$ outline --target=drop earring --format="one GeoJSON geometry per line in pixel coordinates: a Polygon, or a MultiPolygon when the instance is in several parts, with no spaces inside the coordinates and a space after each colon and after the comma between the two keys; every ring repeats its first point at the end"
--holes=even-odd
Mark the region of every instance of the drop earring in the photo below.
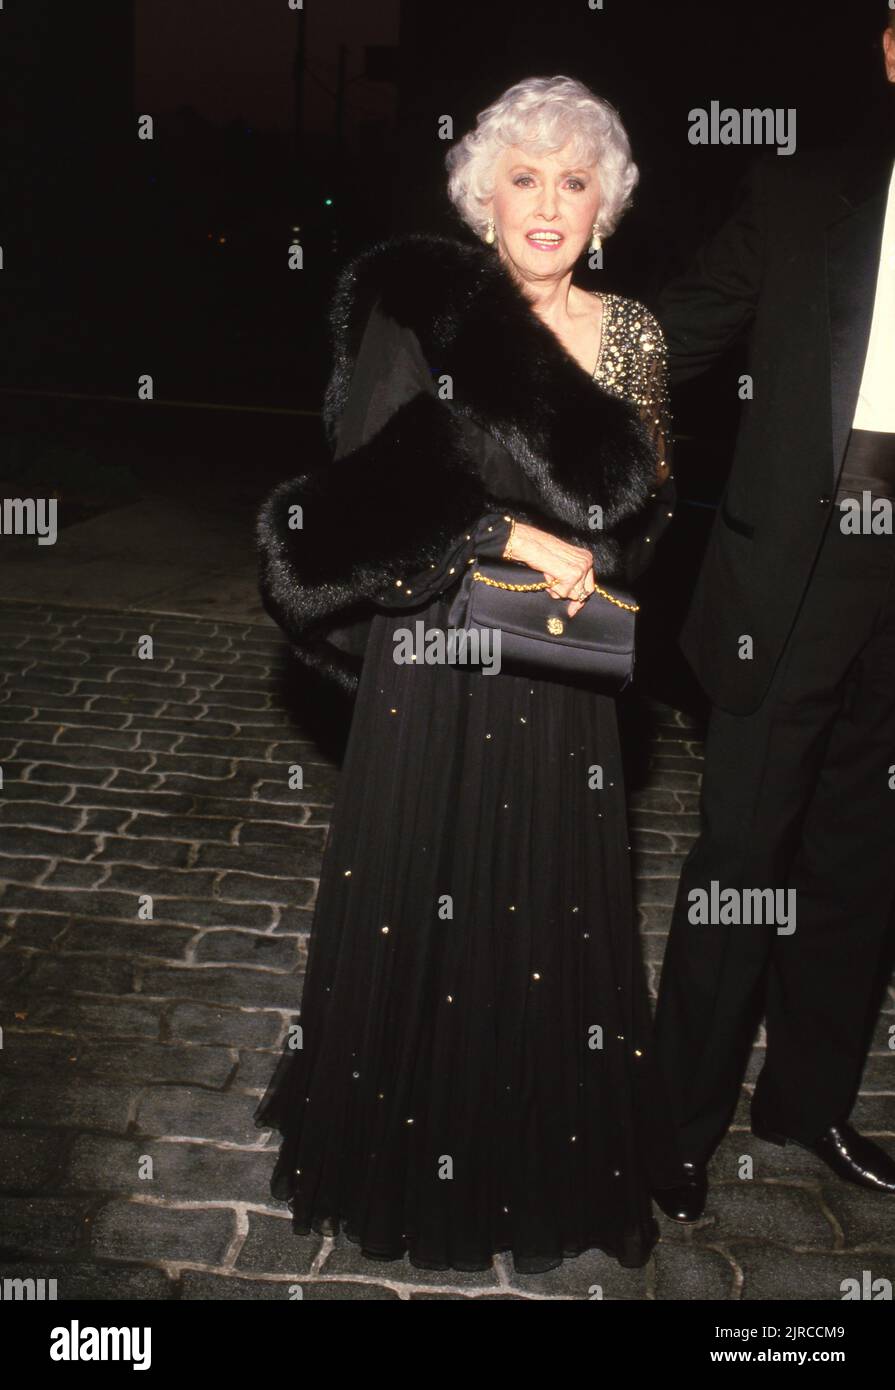
{"type": "Polygon", "coordinates": [[[593,231],[589,249],[593,252],[599,252],[602,248],[602,241],[597,222],[593,226],[593,231]]]}
{"type": "Polygon", "coordinates": [[[484,239],[487,244],[493,245],[495,241],[495,224],[493,218],[489,217],[485,234],[484,239]]]}

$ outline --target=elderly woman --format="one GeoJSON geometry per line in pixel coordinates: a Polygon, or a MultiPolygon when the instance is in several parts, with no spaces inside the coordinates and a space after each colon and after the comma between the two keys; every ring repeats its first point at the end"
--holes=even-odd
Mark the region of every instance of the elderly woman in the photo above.
{"type": "Polygon", "coordinates": [[[571,623],[598,586],[635,577],[668,515],[664,347],[659,327],[640,303],[573,285],[576,262],[615,228],[638,177],[617,112],[575,80],[560,77],[521,81],[499,98],[448,156],[450,199],[479,242],[410,234],[372,247],[342,270],[330,311],[335,362],[323,409],[334,462],[275,490],[259,517],[263,598],[302,659],[356,701],[311,934],[301,1013],[255,1119],[284,1136],[270,1190],[290,1203],[295,1231],[343,1232],[370,1257],[469,1271],[488,1268],[496,1252],[512,1252],[517,1270],[540,1271],[596,1246],[630,1267],[644,1264],[658,1236],[649,1192],[680,1182],[676,1140],[649,1042],[650,1014],[633,920],[625,805],[614,699],[583,682],[396,658],[399,634],[418,623],[442,632],[467,564],[504,555],[563,602],[571,623]]]}

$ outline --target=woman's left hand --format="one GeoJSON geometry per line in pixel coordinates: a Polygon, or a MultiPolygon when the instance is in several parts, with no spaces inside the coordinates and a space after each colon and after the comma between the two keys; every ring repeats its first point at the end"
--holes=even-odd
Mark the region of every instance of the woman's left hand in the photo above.
{"type": "Polygon", "coordinates": [[[512,533],[512,542],[508,558],[519,561],[533,569],[541,571],[549,582],[548,591],[554,598],[569,599],[568,614],[572,618],[584,605],[588,596],[594,592],[595,582],[592,553],[587,549],[572,545],[544,531],[521,522],[517,522],[512,533]]]}

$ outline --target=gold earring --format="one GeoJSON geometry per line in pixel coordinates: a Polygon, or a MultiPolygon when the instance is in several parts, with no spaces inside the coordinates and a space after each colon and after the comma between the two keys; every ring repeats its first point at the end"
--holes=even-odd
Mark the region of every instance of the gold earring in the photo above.
{"type": "Polygon", "coordinates": [[[489,217],[484,238],[485,242],[490,245],[494,244],[495,240],[495,224],[493,218],[489,217]]]}
{"type": "Polygon", "coordinates": [[[599,252],[602,248],[602,240],[599,232],[597,223],[595,223],[593,227],[593,232],[590,247],[591,252],[599,252]]]}

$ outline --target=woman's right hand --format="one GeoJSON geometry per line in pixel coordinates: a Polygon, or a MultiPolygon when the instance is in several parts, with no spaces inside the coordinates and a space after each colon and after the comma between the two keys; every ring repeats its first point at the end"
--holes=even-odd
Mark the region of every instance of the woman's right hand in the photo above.
{"type": "Polygon", "coordinates": [[[517,521],[512,533],[509,558],[520,562],[537,571],[541,571],[549,582],[548,592],[555,598],[569,599],[568,616],[572,617],[583,607],[587,597],[594,592],[595,583],[592,554],[589,550],[572,545],[544,531],[517,521]]]}

